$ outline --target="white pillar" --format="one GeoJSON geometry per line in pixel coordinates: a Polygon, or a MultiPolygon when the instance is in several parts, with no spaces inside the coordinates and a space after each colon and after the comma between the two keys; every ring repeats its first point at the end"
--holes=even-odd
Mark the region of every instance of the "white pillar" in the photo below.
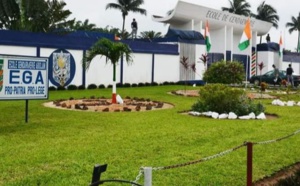
{"type": "Polygon", "coordinates": [[[227,61],[226,51],[227,47],[226,44],[227,46],[227,27],[225,24],[224,29],[224,61],[227,61]]]}

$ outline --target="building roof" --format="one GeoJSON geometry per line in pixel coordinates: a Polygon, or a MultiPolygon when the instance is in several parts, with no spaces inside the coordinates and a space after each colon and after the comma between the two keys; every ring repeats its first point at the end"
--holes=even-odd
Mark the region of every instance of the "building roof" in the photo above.
{"type": "MultiPolygon", "coordinates": [[[[232,27],[235,34],[242,34],[245,24],[248,18],[244,16],[233,14],[226,11],[222,11],[206,7],[199,5],[186,2],[179,0],[177,4],[171,14],[164,17],[155,15],[152,16],[152,20],[157,22],[166,23],[170,24],[170,27],[179,29],[186,28],[186,26],[192,22],[194,22],[194,25],[197,25],[197,23],[208,21],[209,22],[210,30],[220,29],[226,27],[232,27]]],[[[272,25],[271,23],[251,18],[251,27],[252,31],[257,32],[258,36],[266,34],[271,29],[272,25]]],[[[202,24],[203,26],[206,24],[202,24]]]]}

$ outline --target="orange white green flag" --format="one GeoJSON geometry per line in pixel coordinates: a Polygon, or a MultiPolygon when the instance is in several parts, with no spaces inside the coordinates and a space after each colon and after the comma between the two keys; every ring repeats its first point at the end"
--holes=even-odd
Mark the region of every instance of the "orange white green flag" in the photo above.
{"type": "Polygon", "coordinates": [[[204,35],[206,47],[206,51],[209,52],[211,47],[211,41],[210,37],[209,28],[208,21],[206,21],[205,31],[204,35]]]}
{"type": "Polygon", "coordinates": [[[238,46],[241,51],[246,49],[250,44],[250,40],[252,37],[251,30],[250,19],[248,19],[245,26],[240,42],[238,46]]]}
{"type": "Polygon", "coordinates": [[[283,44],[282,37],[280,34],[279,47],[279,56],[282,56],[283,48],[283,44]]]}

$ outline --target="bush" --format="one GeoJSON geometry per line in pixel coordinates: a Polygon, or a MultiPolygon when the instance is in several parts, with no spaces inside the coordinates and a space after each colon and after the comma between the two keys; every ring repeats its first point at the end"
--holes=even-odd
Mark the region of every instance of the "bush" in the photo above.
{"type": "Polygon", "coordinates": [[[130,86],[135,87],[139,86],[135,83],[134,83],[130,86]]]}
{"type": "Polygon", "coordinates": [[[67,89],[63,86],[59,86],[58,85],[57,90],[65,90],[67,89]]]}
{"type": "Polygon", "coordinates": [[[50,91],[54,91],[57,90],[55,86],[51,86],[47,89],[50,91]]]}
{"type": "Polygon", "coordinates": [[[112,85],[108,85],[107,88],[112,88],[113,86],[112,85]]]}
{"type": "Polygon", "coordinates": [[[100,84],[98,88],[100,89],[104,89],[105,87],[105,85],[101,84],[100,84]]]}
{"type": "Polygon", "coordinates": [[[77,90],[77,86],[75,85],[70,85],[66,88],[69,90],[77,90]]]}
{"type": "Polygon", "coordinates": [[[97,89],[97,85],[95,84],[92,84],[88,85],[87,89],[97,89]]]}
{"type": "Polygon", "coordinates": [[[131,87],[131,84],[129,83],[125,83],[124,82],[123,87],[128,87],[126,88],[131,87]]]}
{"type": "Polygon", "coordinates": [[[79,85],[78,88],[78,90],[85,90],[85,86],[83,85],[79,85]]]}
{"type": "Polygon", "coordinates": [[[229,87],[225,85],[219,84],[209,84],[204,86],[200,87],[199,95],[200,93],[200,98],[192,107],[193,111],[203,112],[212,111],[219,113],[226,113],[233,112],[240,116],[244,115],[248,115],[249,113],[253,112],[257,115],[265,110],[262,104],[254,104],[251,99],[249,99],[243,90],[229,87]]]}
{"type": "Polygon", "coordinates": [[[221,83],[225,84],[238,83],[242,83],[242,82],[245,78],[245,72],[242,63],[234,61],[232,62],[219,61],[221,62],[216,62],[212,64],[204,74],[203,80],[210,83],[221,83]]]}
{"type": "Polygon", "coordinates": [[[141,87],[145,86],[145,84],[143,83],[138,83],[138,86],[141,87]]]}
{"type": "Polygon", "coordinates": [[[145,86],[151,86],[151,83],[147,82],[146,81],[145,86]]]}
{"type": "Polygon", "coordinates": [[[166,81],[161,84],[163,85],[170,85],[170,82],[166,81]]]}
{"type": "Polygon", "coordinates": [[[120,83],[116,83],[116,87],[122,87],[124,86],[120,83]]]}
{"type": "Polygon", "coordinates": [[[160,85],[156,82],[152,82],[151,85],[153,86],[157,86],[160,85]]]}

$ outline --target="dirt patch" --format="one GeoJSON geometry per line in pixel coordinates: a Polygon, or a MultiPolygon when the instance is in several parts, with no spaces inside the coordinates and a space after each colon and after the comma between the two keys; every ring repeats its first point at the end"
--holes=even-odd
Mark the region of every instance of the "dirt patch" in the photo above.
{"type": "MultiPolygon", "coordinates": [[[[178,90],[176,91],[172,91],[171,94],[184,96],[197,97],[199,96],[199,90],[178,90]]],[[[272,96],[266,93],[247,93],[247,96],[252,99],[273,99],[277,98],[276,96],[272,96]]]]}
{"type": "Polygon", "coordinates": [[[272,186],[276,185],[279,181],[280,180],[285,179],[292,176],[296,171],[300,170],[300,162],[298,162],[294,164],[293,165],[279,171],[268,177],[266,177],[260,180],[257,181],[252,185],[257,186],[272,186]]]}
{"type": "Polygon", "coordinates": [[[49,107],[61,109],[72,110],[84,111],[105,112],[132,112],[147,111],[154,110],[169,109],[174,107],[172,104],[163,102],[156,101],[152,101],[148,99],[138,98],[130,99],[132,98],[127,98],[123,100],[123,104],[113,104],[111,103],[111,99],[100,98],[98,99],[78,99],[60,100],[44,103],[44,106],[49,107]]]}

